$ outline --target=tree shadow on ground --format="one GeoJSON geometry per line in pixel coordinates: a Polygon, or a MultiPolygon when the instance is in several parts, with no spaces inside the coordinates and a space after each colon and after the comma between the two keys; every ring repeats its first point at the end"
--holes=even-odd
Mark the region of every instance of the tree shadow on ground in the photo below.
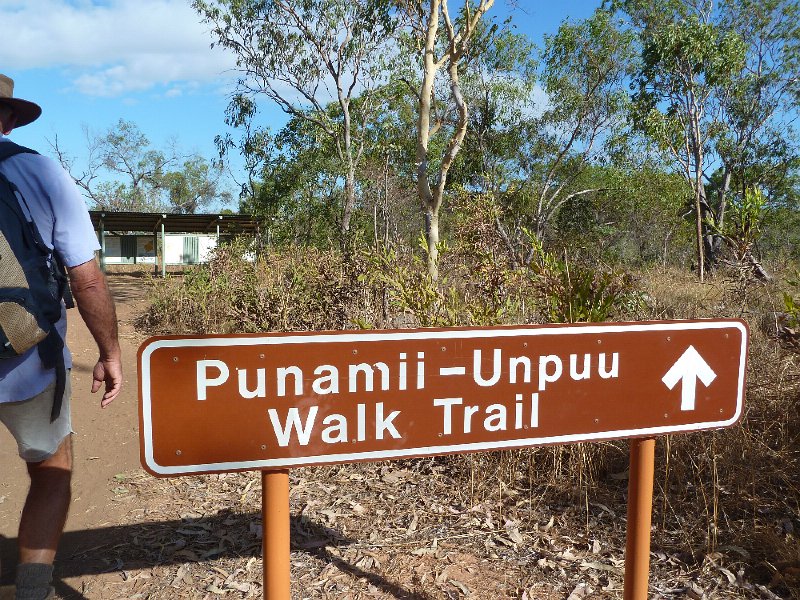
{"type": "MultiPolygon", "coordinates": [[[[213,515],[203,517],[105,527],[97,529],[67,532],[63,535],[56,561],[54,585],[59,596],[68,600],[87,600],[83,594],[66,583],[65,579],[97,576],[101,574],[146,569],[229,558],[241,559],[261,556],[261,542],[257,535],[260,530],[261,513],[239,513],[225,509],[213,515]],[[216,531],[226,531],[222,537],[215,535],[216,531]]],[[[355,542],[335,530],[301,516],[291,516],[291,551],[305,553],[327,563],[333,564],[341,571],[356,579],[363,579],[385,593],[402,600],[429,600],[428,596],[411,591],[377,573],[366,571],[331,552],[328,547],[343,548],[355,542]]],[[[16,538],[0,537],[0,585],[12,585],[16,563],[16,538]]]]}

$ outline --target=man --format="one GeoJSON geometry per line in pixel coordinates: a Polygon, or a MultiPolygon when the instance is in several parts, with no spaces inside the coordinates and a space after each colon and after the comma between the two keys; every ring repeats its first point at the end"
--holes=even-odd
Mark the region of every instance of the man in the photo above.
{"type": "MultiPolygon", "coordinates": [[[[0,360],[0,419],[17,441],[20,457],[27,462],[30,486],[19,524],[18,545],[19,557],[16,578],[16,600],[37,600],[55,597],[51,584],[56,548],[64,527],[70,502],[72,465],[70,406],[70,387],[67,381],[59,416],[51,422],[56,383],[55,369],[45,369],[35,346],[21,357],[0,360]]],[[[69,174],[54,161],[36,154],[25,153],[12,156],[0,163],[0,171],[18,187],[43,239],[61,259],[69,275],[71,290],[79,311],[99,348],[99,358],[93,372],[92,393],[105,386],[100,406],[106,408],[118,395],[122,384],[121,354],[117,337],[117,323],[114,305],[103,275],[93,256],[99,246],[84,201],[69,174]]],[[[29,124],[41,115],[41,107],[31,102],[13,97],[13,80],[0,74],[0,143],[11,143],[5,138],[14,128],[29,124]]],[[[62,316],[56,327],[66,341],[66,311],[62,306],[62,316]]],[[[67,370],[71,365],[71,358],[65,345],[64,351],[67,370]]]]}

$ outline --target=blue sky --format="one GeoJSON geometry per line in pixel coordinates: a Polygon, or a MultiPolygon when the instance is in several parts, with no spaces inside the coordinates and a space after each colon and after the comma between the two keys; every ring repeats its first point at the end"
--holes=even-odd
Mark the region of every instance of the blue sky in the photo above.
{"type": "MultiPolygon", "coordinates": [[[[12,133],[12,140],[51,155],[50,144],[57,136],[60,147],[76,158],[77,168],[85,156],[84,128],[100,133],[108,129],[121,118],[134,122],[156,148],[165,149],[172,139],[183,152],[197,152],[209,159],[215,156],[214,136],[224,131],[224,112],[235,78],[233,57],[216,48],[211,50],[212,37],[187,0],[0,0],[0,20],[3,24],[3,43],[0,48],[0,72],[15,79],[15,96],[36,102],[44,108],[41,119],[12,133]]],[[[490,14],[503,18],[511,13],[518,28],[538,44],[545,32],[553,32],[564,18],[579,19],[589,16],[600,1],[578,0],[543,2],[497,0],[490,14]]],[[[265,112],[277,129],[286,119],[277,108],[265,112]]]]}

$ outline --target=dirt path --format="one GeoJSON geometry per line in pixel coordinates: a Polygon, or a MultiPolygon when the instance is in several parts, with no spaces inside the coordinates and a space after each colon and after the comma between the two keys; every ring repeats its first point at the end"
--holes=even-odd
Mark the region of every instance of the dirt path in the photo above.
{"type": "MultiPolygon", "coordinates": [[[[466,597],[505,600],[621,599],[626,501],[624,485],[610,486],[607,493],[582,502],[547,504],[530,489],[496,486],[491,472],[483,473],[489,484],[476,491],[467,488],[447,461],[423,460],[295,469],[291,471],[292,599],[342,600],[369,599],[449,600],[466,597]]],[[[77,313],[70,314],[69,343],[74,355],[73,425],[75,430],[74,501],[57,559],[55,583],[59,598],[71,600],[116,600],[120,598],[208,600],[222,596],[243,600],[261,598],[260,481],[257,473],[236,473],[157,480],[142,472],[138,459],[136,351],[142,339],[131,324],[145,304],[146,282],[131,276],[113,276],[109,281],[117,302],[125,366],[125,386],[119,399],[104,412],[88,391],[97,349],[77,313]]],[[[653,547],[650,597],[663,600],[693,597],[726,600],[783,598],[748,577],[760,575],[741,560],[744,550],[735,545],[721,548],[708,560],[686,556],[683,541],[668,541],[676,532],[658,531],[653,547]]],[[[0,600],[14,598],[10,585],[16,560],[16,527],[28,480],[10,435],[0,430],[0,561],[0,600]]],[[[474,462],[480,474],[480,455],[474,462]]]]}
{"type": "MultiPolygon", "coordinates": [[[[68,342],[73,354],[73,398],[74,460],[73,501],[58,559],[60,567],[98,542],[98,536],[108,536],[108,527],[120,522],[120,517],[127,508],[114,501],[114,475],[139,468],[138,439],[136,352],[142,337],[135,335],[132,322],[144,303],[145,283],[140,277],[115,275],[108,279],[117,304],[122,349],[124,360],[124,386],[121,394],[111,406],[104,410],[99,408],[99,398],[90,394],[91,372],[97,357],[97,351],[91,336],[76,310],[68,312],[68,342]]],[[[0,462],[3,474],[0,484],[0,559],[2,565],[1,584],[10,584],[16,556],[15,543],[18,518],[28,486],[24,465],[18,457],[14,440],[4,428],[0,428],[0,462]]],[[[76,590],[80,589],[79,577],[64,580],[64,585],[76,590]]],[[[67,598],[69,589],[58,590],[67,598]]],[[[5,597],[0,587],[0,599],[5,597]]]]}

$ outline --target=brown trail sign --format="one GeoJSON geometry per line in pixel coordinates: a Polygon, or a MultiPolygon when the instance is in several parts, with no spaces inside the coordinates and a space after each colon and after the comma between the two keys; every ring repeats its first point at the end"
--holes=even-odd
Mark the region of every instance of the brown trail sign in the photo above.
{"type": "Polygon", "coordinates": [[[257,469],[263,471],[265,598],[289,599],[288,467],[626,438],[650,438],[632,442],[625,599],[645,599],[647,592],[654,436],[732,426],[742,415],[748,338],[747,324],[737,320],[719,320],[379,331],[362,331],[150,338],[139,349],[141,459],[144,467],[156,477],[257,469]]]}
{"type": "Polygon", "coordinates": [[[742,415],[747,329],[740,321],[695,321],[689,322],[607,324],[456,329],[151,338],[140,348],[142,460],[146,469],[158,476],[359,461],[655,435],[730,426],[742,415]]]}

